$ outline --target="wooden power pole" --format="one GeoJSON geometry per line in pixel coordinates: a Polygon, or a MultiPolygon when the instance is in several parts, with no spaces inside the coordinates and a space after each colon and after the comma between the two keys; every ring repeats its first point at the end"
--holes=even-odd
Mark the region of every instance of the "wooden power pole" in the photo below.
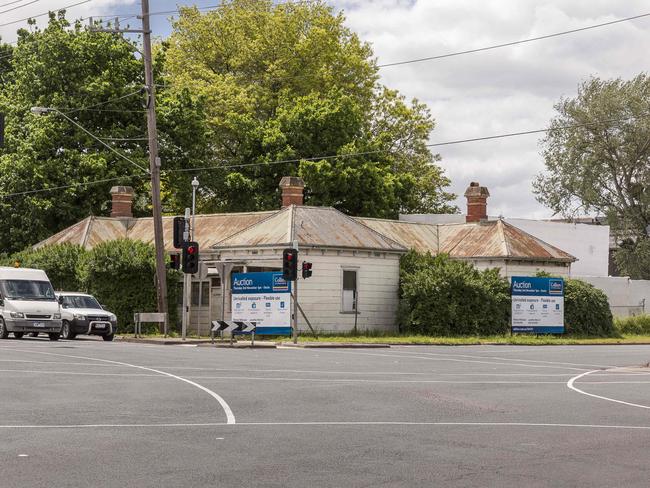
{"type": "Polygon", "coordinates": [[[167,314],[167,295],[166,270],[164,240],[162,220],[162,210],[160,190],[160,159],[158,155],[157,132],[155,105],[155,84],[153,74],[149,0],[141,0],[143,36],[143,49],[145,73],[145,83],[148,96],[147,105],[147,118],[149,153],[149,162],[151,177],[152,205],[153,209],[154,238],[156,258],[157,294],[158,302],[158,312],[167,314]]]}
{"type": "Polygon", "coordinates": [[[154,228],[154,241],[156,257],[156,282],[158,309],[158,313],[168,313],[165,252],[162,219],[162,210],[160,190],[160,169],[161,163],[158,155],[157,132],[155,105],[155,84],[153,74],[149,0],[141,0],[141,11],[142,29],[120,29],[117,17],[114,28],[109,29],[95,28],[92,17],[90,17],[90,30],[102,32],[139,33],[143,35],[143,50],[142,54],[144,59],[145,89],[147,93],[147,121],[149,156],[149,169],[151,180],[151,192],[154,228]]]}

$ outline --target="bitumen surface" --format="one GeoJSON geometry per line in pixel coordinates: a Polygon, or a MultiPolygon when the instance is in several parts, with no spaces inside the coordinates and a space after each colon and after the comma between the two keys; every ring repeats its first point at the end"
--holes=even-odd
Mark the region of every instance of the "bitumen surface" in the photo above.
{"type": "Polygon", "coordinates": [[[648,487],[650,483],[650,346],[470,346],[464,347],[414,346],[361,350],[283,348],[271,349],[236,349],[101,342],[86,340],[52,342],[33,338],[0,341],[0,488],[56,487],[630,487],[648,487]]]}

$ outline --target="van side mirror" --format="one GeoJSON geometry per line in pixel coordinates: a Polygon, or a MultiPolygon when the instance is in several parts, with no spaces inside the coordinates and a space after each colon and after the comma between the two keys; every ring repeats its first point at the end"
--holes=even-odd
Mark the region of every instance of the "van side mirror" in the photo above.
{"type": "Polygon", "coordinates": [[[58,301],[59,305],[63,305],[64,301],[64,297],[63,296],[59,296],[58,301]]]}

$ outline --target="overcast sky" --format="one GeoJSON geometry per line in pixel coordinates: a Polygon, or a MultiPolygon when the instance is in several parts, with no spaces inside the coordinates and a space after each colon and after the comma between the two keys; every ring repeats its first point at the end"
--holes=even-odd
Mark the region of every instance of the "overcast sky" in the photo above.
{"type": "MultiPolygon", "coordinates": [[[[381,69],[382,83],[429,104],[438,125],[430,136],[433,143],[544,128],[554,113],[553,105],[562,97],[573,97],[579,83],[591,76],[630,78],[647,68],[650,39],[650,21],[650,17],[560,37],[450,58],[381,69]]],[[[550,1],[514,0],[332,0],[332,5],[344,9],[349,27],[371,44],[380,64],[460,51],[568,30],[650,12],[650,4],[642,0],[560,0],[550,1]]],[[[452,190],[461,196],[457,202],[464,211],[462,194],[470,181],[478,181],[490,189],[489,211],[491,215],[534,218],[550,216],[550,212],[535,201],[531,188],[532,179],[544,168],[538,134],[440,147],[442,164],[452,181],[452,190]]],[[[71,16],[136,13],[140,3],[132,0],[94,0],[69,9],[71,16]]],[[[21,5],[27,6],[0,14],[0,24],[75,3],[82,0],[40,0],[28,5],[32,0],[23,1],[0,8],[0,12],[21,5]]],[[[215,5],[219,0],[181,1],[150,0],[151,12],[174,9],[178,4],[215,5]]],[[[165,36],[170,30],[166,16],[155,16],[153,24],[155,34],[165,36]]],[[[17,24],[0,28],[0,34],[6,42],[14,41],[17,24]]],[[[13,0],[0,0],[1,6],[13,0]]]]}

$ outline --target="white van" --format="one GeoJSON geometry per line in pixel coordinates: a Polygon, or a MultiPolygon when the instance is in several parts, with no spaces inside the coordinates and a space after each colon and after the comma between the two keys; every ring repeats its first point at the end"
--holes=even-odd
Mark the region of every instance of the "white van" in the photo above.
{"type": "Polygon", "coordinates": [[[44,270],[22,268],[0,267],[0,339],[6,339],[10,332],[18,339],[22,338],[25,333],[47,333],[51,341],[56,341],[60,337],[62,325],[60,304],[55,295],[54,290],[44,270]]]}

